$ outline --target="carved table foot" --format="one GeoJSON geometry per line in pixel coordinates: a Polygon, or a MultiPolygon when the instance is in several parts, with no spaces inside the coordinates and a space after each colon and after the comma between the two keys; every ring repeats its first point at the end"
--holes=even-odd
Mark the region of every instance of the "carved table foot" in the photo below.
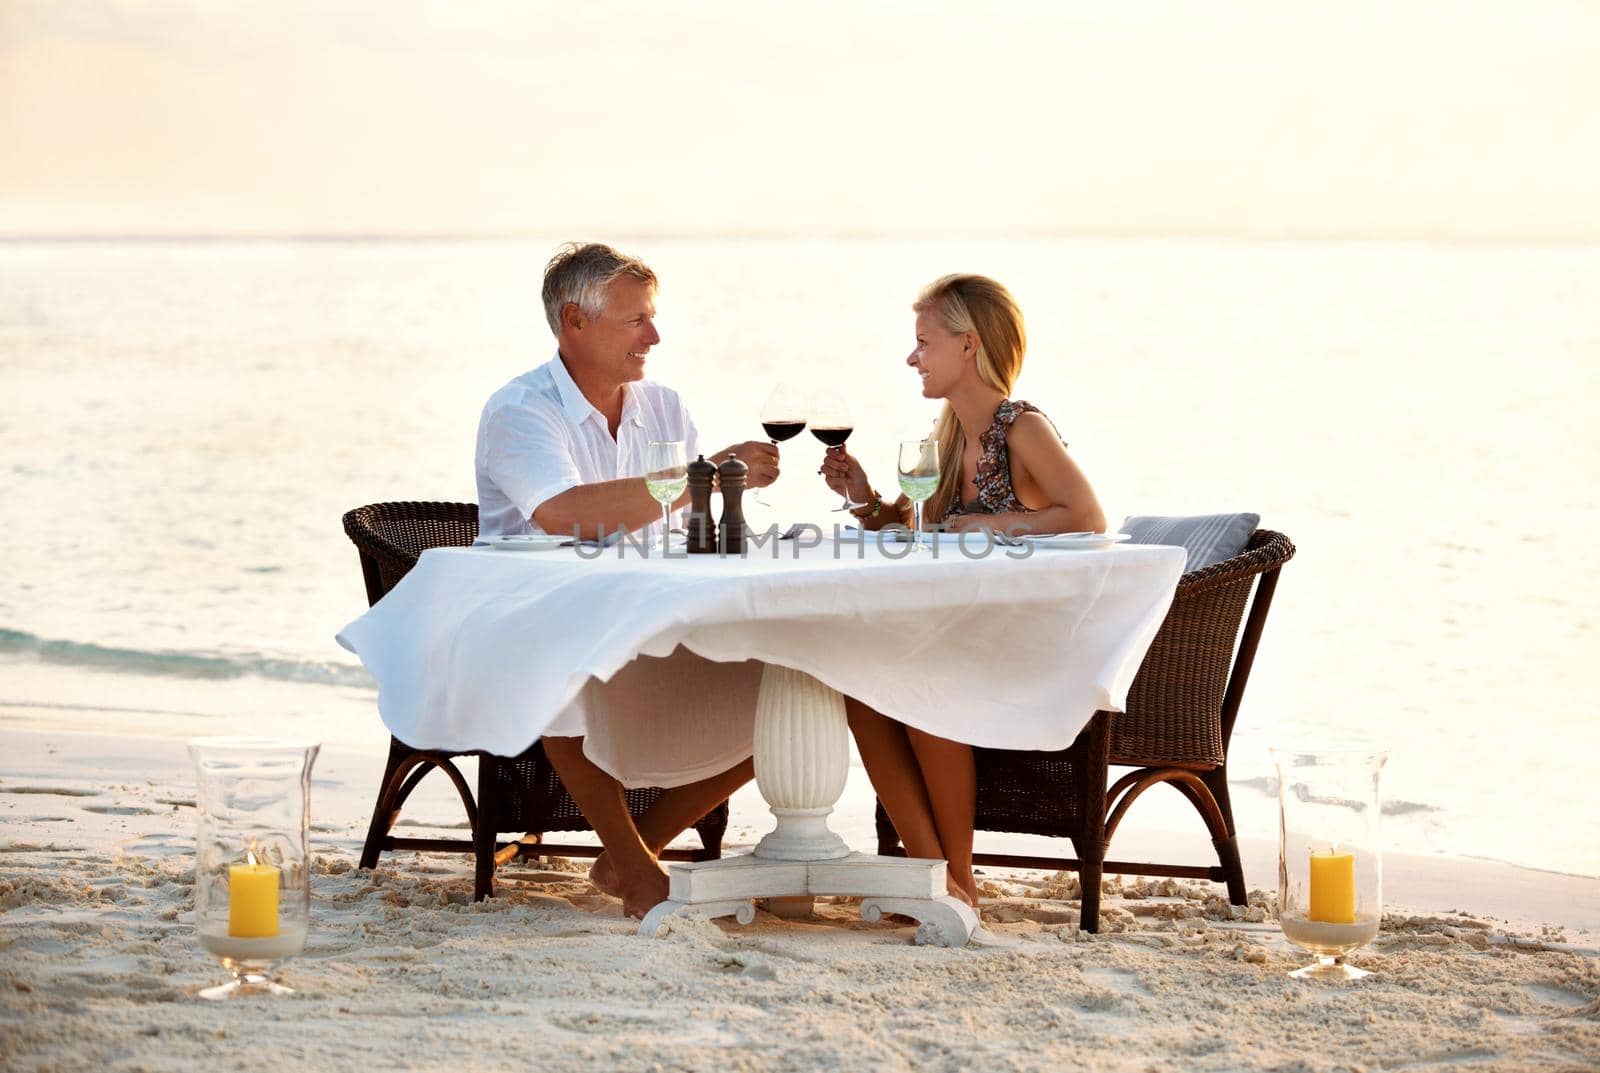
{"type": "Polygon", "coordinates": [[[710,918],[734,916],[742,926],[752,923],[755,918],[755,907],[750,900],[732,900],[692,904],[669,899],[653,907],[640,922],[639,935],[652,938],[661,932],[663,923],[671,916],[696,916],[710,918]]]}
{"type": "Polygon", "coordinates": [[[861,917],[869,923],[877,923],[883,914],[890,913],[911,917],[921,924],[914,940],[918,945],[965,946],[979,925],[979,917],[971,907],[957,898],[946,895],[931,900],[898,898],[869,898],[862,900],[861,917]]]}

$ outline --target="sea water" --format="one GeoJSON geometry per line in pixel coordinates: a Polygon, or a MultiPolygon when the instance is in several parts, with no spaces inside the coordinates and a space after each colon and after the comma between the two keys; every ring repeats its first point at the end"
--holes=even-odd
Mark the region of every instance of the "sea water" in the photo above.
{"type": "MultiPolygon", "coordinates": [[[[1028,317],[1029,361],[1016,391],[1054,420],[1115,523],[1127,514],[1255,510],[1299,548],[1283,574],[1232,745],[1234,802],[1242,830],[1275,830],[1268,743],[1348,737],[1388,747],[1386,841],[1392,849],[1473,855],[1600,875],[1600,826],[1587,780],[1600,740],[1589,667],[1600,575],[1597,562],[1600,382],[1600,248],[1170,241],[617,241],[658,269],[660,342],[648,372],[683,393],[709,448],[761,437],[760,406],[778,381],[841,389],[854,412],[850,444],[877,488],[894,487],[897,443],[927,435],[937,411],[903,361],[913,344],[910,303],[922,285],[951,270],[989,273],[1009,285],[1028,317]]],[[[176,735],[308,726],[326,743],[380,749],[385,741],[367,673],[331,639],[366,603],[357,560],[339,516],[360,503],[398,499],[472,500],[476,418],[490,392],[553,353],[537,293],[550,242],[6,242],[0,250],[0,725],[176,735]]],[[[785,443],[766,521],[839,521],[817,471],[823,449],[808,437],[785,443]]]]}

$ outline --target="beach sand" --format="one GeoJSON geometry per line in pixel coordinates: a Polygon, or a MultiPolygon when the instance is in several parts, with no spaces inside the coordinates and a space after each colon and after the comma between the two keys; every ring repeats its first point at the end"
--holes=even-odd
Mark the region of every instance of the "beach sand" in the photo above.
{"type": "MultiPolygon", "coordinates": [[[[761,913],[753,925],[675,919],[668,934],[648,940],[585,880],[586,862],[522,862],[500,870],[498,898],[474,905],[464,856],[394,854],[372,873],[354,868],[381,759],[335,749],[318,759],[313,788],[313,931],[304,954],[282,967],[295,996],[204,1003],[194,993],[224,976],[197,948],[192,927],[193,780],[181,743],[171,738],[0,732],[0,1060],[8,1070],[368,1069],[515,1068],[606,1070],[1030,1070],[1074,1065],[1099,1070],[1591,1069],[1600,1067],[1600,881],[1454,859],[1390,860],[1387,915],[1378,939],[1351,960],[1375,974],[1358,984],[1318,985],[1285,976],[1309,957],[1281,939],[1267,890],[1252,890],[1250,908],[1235,911],[1209,883],[1110,879],[1101,935],[1079,933],[1072,875],[990,869],[983,878],[985,926],[1011,945],[950,950],[913,945],[914,926],[890,920],[867,926],[850,900],[820,902],[814,920],[783,921],[761,913]]],[[[748,846],[766,826],[747,793],[735,800],[730,842],[748,846]]],[[[459,823],[448,797],[433,794],[412,811],[432,827],[459,823]]],[[[838,828],[864,848],[861,802],[847,797],[838,828]]],[[[1138,843],[1131,820],[1117,855],[1162,850],[1160,835],[1138,843]]],[[[1252,888],[1272,876],[1258,846],[1246,848],[1252,888]]],[[[1194,833],[1191,855],[1209,847],[1194,833]]]]}

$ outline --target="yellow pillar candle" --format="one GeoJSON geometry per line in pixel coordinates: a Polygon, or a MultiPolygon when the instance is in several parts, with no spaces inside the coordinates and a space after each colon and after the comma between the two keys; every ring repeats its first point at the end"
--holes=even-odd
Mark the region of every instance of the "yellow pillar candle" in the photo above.
{"type": "Polygon", "coordinates": [[[229,869],[229,936],[236,938],[264,938],[277,936],[279,932],[279,868],[266,864],[254,863],[252,858],[252,863],[231,865],[229,869]]]}
{"type": "Polygon", "coordinates": [[[1310,920],[1331,923],[1349,924],[1355,922],[1354,855],[1349,853],[1330,851],[1311,853],[1310,858],[1308,916],[1310,920]]]}

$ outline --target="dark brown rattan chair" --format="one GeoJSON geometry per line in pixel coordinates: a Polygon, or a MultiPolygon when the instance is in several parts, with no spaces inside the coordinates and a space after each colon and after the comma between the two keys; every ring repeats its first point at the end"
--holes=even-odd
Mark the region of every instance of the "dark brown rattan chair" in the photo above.
{"type": "MultiPolygon", "coordinates": [[[[593,830],[566,791],[538,741],[517,757],[415,749],[394,737],[360,861],[361,868],[374,868],[382,851],[399,849],[472,853],[475,857],[475,900],[493,896],[494,867],[517,857],[558,856],[597,856],[599,848],[585,845],[554,845],[543,842],[545,832],[593,830]],[[395,837],[390,833],[407,798],[430,771],[441,770],[452,782],[463,803],[472,833],[472,840],[395,837]],[[465,754],[479,757],[476,799],[454,760],[465,754]],[[519,841],[499,842],[498,835],[510,832],[524,834],[519,841]]],[[[391,502],[358,507],[343,516],[344,530],[359,551],[369,604],[374,604],[399,582],[427,548],[471,545],[478,533],[478,509],[475,503],[391,502]]],[[[668,850],[661,855],[669,859],[705,860],[719,857],[729,815],[726,801],[694,824],[702,842],[702,850],[668,850]]],[[[625,789],[629,809],[637,816],[662,794],[660,788],[625,789]]]]}
{"type": "MultiPolygon", "coordinates": [[[[1125,713],[1098,712],[1070,748],[1056,752],[977,749],[977,830],[1011,832],[1069,838],[1078,858],[974,853],[976,864],[1077,870],[1082,888],[1081,929],[1097,932],[1101,878],[1105,872],[1207,879],[1225,883],[1231,903],[1243,906],[1247,896],[1227,784],[1227,749],[1281,567],[1295,554],[1293,544],[1281,533],[1258,529],[1240,555],[1182,576],[1171,608],[1130,688],[1125,713]],[[1105,861],[1108,844],[1131,804],[1146,790],[1165,781],[1187,797],[1207,825],[1220,863],[1211,866],[1105,861]],[[1108,788],[1109,766],[1134,768],[1108,788]]],[[[880,854],[900,853],[898,837],[880,802],[876,814],[880,854]]]]}

